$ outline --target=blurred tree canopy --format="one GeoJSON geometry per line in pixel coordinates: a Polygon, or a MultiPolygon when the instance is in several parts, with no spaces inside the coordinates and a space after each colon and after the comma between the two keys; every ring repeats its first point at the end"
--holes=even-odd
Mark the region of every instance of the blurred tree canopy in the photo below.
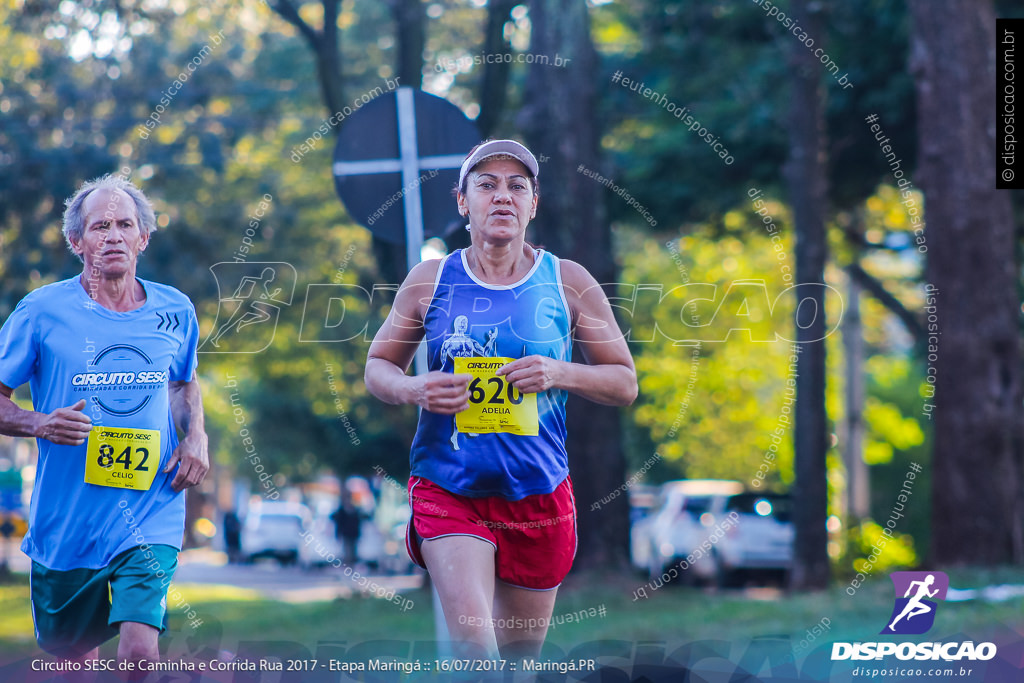
{"type": "MultiPolygon", "coordinates": [[[[249,478],[233,409],[240,404],[259,451],[279,483],[308,481],[324,471],[366,474],[377,464],[400,480],[415,424],[415,409],[383,406],[367,394],[361,378],[368,341],[388,310],[393,276],[382,268],[368,232],[353,222],[335,196],[330,169],[334,131],[316,136],[335,102],[348,103],[400,74],[409,86],[409,46],[422,38],[419,83],[456,103],[491,135],[519,135],[531,122],[517,119],[529,93],[529,65],[511,59],[531,49],[530,5],[493,0],[295,2],[151,0],[0,2],[0,20],[0,321],[29,290],[79,272],[59,230],[63,203],[84,179],[123,171],[153,198],[160,228],[141,262],[140,276],[175,285],[195,301],[204,339],[231,310],[210,267],[222,263],[288,263],[296,274],[292,299],[280,305],[272,343],[259,353],[219,353],[207,344],[200,358],[212,451],[218,464],[249,478]],[[338,91],[326,98],[307,30],[322,32],[325,16],[336,23],[338,91]],[[495,64],[473,59],[487,53],[510,57],[495,64]],[[284,5],[294,8],[294,20],[281,20],[284,5]],[[349,318],[337,327],[341,304],[349,318]]],[[[780,417],[792,347],[794,298],[781,263],[794,267],[793,222],[781,171],[789,151],[786,117],[791,66],[785,57],[794,37],[755,3],[697,0],[589,3],[599,94],[593,115],[603,156],[595,169],[630,193],[632,204],[611,188],[600,193],[611,230],[610,259],[620,274],[612,299],[636,357],[641,397],[625,414],[624,453],[627,475],[658,455],[648,481],[684,477],[733,477],[749,485],[765,462],[764,488],[786,489],[794,480],[791,424],[772,461],[765,459],[780,417]],[[734,160],[729,164],[682,122],[682,108],[719,140],[734,160]],[[772,242],[750,193],[758,189],[783,240],[772,242]],[[618,74],[666,96],[675,110],[616,83],[618,74]],[[709,300],[688,306],[697,292],[709,300]]],[[[827,33],[818,40],[854,87],[846,89],[827,73],[822,86],[828,151],[827,282],[837,294],[826,299],[829,327],[839,327],[851,276],[863,283],[862,332],[866,346],[863,459],[871,466],[871,518],[884,520],[909,462],[930,463],[931,426],[920,410],[928,390],[919,331],[924,265],[900,194],[864,118],[877,113],[909,176],[915,171],[918,137],[913,75],[908,70],[911,23],[903,2],[820,3],[827,33]]],[[[838,425],[847,415],[842,330],[828,335],[827,415],[833,436],[827,464],[835,515],[844,481],[838,425]]],[[[905,526],[922,552],[928,544],[928,512],[915,506],[905,526]]],[[[542,202],[560,188],[542,184],[542,202]]]]}

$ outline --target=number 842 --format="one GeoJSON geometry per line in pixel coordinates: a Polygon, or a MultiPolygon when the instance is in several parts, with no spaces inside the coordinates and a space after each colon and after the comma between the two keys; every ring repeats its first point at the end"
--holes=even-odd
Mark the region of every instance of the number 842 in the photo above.
{"type": "MultiPolygon", "coordinates": [[[[115,458],[114,456],[115,448],[109,444],[102,444],[99,449],[100,456],[96,459],[100,467],[109,468],[116,462],[123,464],[123,469],[127,470],[131,468],[132,460],[132,448],[130,445],[125,447],[123,451],[115,458]]],[[[146,471],[150,470],[146,464],[149,454],[148,449],[144,447],[137,447],[134,452],[142,456],[142,460],[138,465],[133,468],[137,471],[146,471]]]]}

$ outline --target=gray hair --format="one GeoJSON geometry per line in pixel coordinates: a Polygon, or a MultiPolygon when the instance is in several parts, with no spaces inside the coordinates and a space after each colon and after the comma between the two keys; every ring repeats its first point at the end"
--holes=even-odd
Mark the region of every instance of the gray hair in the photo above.
{"type": "Polygon", "coordinates": [[[156,230],[156,218],[151,202],[141,190],[123,176],[108,174],[84,183],[79,189],[66,203],[66,207],[63,217],[63,234],[70,250],[73,239],[81,241],[85,227],[85,217],[83,213],[83,206],[87,197],[96,190],[122,191],[133,200],[141,233],[148,235],[156,230]]]}

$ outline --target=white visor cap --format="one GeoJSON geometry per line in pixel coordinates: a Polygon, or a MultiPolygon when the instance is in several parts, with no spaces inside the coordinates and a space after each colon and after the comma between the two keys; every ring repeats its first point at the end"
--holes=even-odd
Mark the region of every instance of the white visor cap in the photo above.
{"type": "Polygon", "coordinates": [[[480,145],[463,163],[461,167],[458,185],[460,192],[467,175],[474,167],[487,158],[495,156],[509,156],[522,162],[534,177],[539,176],[539,165],[533,154],[524,146],[517,141],[507,140],[493,140],[480,145]]]}

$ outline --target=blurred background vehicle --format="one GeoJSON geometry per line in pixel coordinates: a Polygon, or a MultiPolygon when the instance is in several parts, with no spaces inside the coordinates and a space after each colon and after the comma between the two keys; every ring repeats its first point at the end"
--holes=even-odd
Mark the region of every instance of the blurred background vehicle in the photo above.
{"type": "MultiPolygon", "coordinates": [[[[661,577],[666,570],[690,556],[712,533],[716,517],[715,511],[724,509],[726,497],[743,492],[743,486],[739,481],[719,480],[679,480],[663,483],[658,495],[658,500],[649,515],[634,523],[631,536],[632,561],[635,566],[646,571],[651,578],[661,577]]],[[[710,552],[704,552],[683,571],[679,571],[679,578],[684,582],[711,581],[716,575],[716,564],[710,552]]]]}
{"type": "Polygon", "coordinates": [[[405,539],[406,528],[411,517],[411,511],[408,501],[408,493],[403,487],[382,481],[379,493],[377,507],[373,521],[380,542],[379,555],[379,568],[381,573],[396,575],[422,571],[413,564],[407,553],[405,539]]]}
{"type": "Polygon", "coordinates": [[[726,530],[724,537],[714,545],[716,562],[716,582],[723,587],[740,585],[756,574],[772,575],[785,586],[793,559],[793,544],[795,532],[791,517],[791,497],[787,494],[747,492],[731,496],[725,501],[724,512],[726,516],[734,512],[738,514],[738,523],[726,530]]]}
{"type": "Polygon", "coordinates": [[[304,504],[292,502],[264,501],[250,506],[241,533],[241,554],[244,561],[251,562],[261,558],[275,559],[283,565],[297,563],[300,556],[300,549],[303,545],[303,535],[312,523],[312,515],[310,509],[304,504]]]}
{"type": "Polygon", "coordinates": [[[300,538],[299,557],[299,562],[302,567],[308,569],[324,567],[332,563],[336,559],[343,559],[344,554],[343,544],[336,534],[335,523],[330,517],[333,510],[333,505],[329,504],[325,506],[321,505],[313,507],[311,520],[305,531],[305,538],[300,538]]]}
{"type": "Polygon", "coordinates": [[[629,488],[630,522],[630,559],[633,566],[646,572],[649,552],[649,528],[658,505],[661,486],[638,484],[629,488]]]}
{"type": "Polygon", "coordinates": [[[306,538],[299,549],[299,561],[302,567],[309,569],[349,566],[360,571],[388,575],[404,575],[414,572],[414,567],[405,549],[405,531],[410,515],[406,491],[398,484],[352,476],[339,483],[338,487],[306,488],[304,499],[312,510],[312,520],[308,528],[306,538]]]}

